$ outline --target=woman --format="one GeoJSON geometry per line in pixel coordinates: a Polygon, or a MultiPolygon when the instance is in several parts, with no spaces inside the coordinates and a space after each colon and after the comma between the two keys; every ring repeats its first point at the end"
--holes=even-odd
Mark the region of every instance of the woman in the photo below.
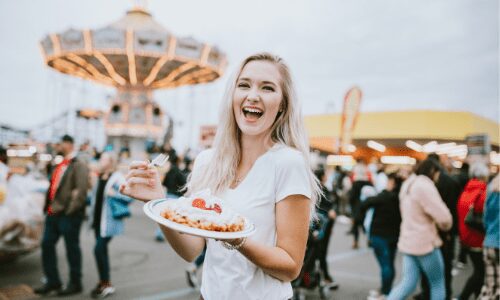
{"type": "Polygon", "coordinates": [[[390,292],[395,275],[394,261],[396,252],[401,220],[401,216],[399,208],[399,199],[398,194],[400,190],[402,180],[396,173],[392,173],[387,176],[386,188],[377,195],[369,198],[360,204],[360,213],[356,221],[362,224],[366,211],[374,207],[374,211],[369,234],[369,241],[380,267],[381,277],[381,285],[380,292],[371,292],[369,299],[381,299],[382,295],[387,296],[390,292]]]}
{"type": "Polygon", "coordinates": [[[335,210],[333,201],[330,198],[330,193],[324,184],[325,184],[326,180],[325,172],[322,167],[314,172],[316,177],[320,182],[323,194],[319,200],[317,213],[323,215],[326,222],[325,226],[324,235],[320,242],[319,241],[317,256],[318,254],[320,268],[323,273],[325,283],[328,288],[333,289],[338,288],[338,284],[339,283],[335,282],[328,269],[327,258],[327,252],[333,228],[335,221],[337,215],[335,210]]]}
{"type": "Polygon", "coordinates": [[[471,206],[473,206],[476,213],[483,213],[484,204],[486,197],[487,183],[489,172],[487,165],[483,163],[478,163],[471,165],[470,170],[471,179],[467,183],[457,203],[457,211],[459,235],[461,243],[466,247],[466,251],[473,265],[473,272],[467,281],[460,295],[459,299],[468,299],[473,294],[476,299],[479,295],[484,278],[484,263],[482,257],[482,249],[484,237],[484,233],[469,227],[465,222],[465,218],[471,206]]]}
{"type": "Polygon", "coordinates": [[[485,275],[481,293],[478,299],[483,300],[500,299],[500,258],[499,254],[500,238],[499,230],[500,226],[500,207],[499,203],[500,199],[500,175],[497,174],[495,178],[489,184],[487,197],[483,216],[485,231],[485,236],[483,245],[484,249],[484,253],[485,275]]]}
{"type": "Polygon", "coordinates": [[[124,226],[122,219],[113,217],[112,201],[119,199],[130,202],[130,198],[120,194],[118,190],[121,184],[125,183],[125,177],[117,169],[118,160],[115,154],[111,152],[104,152],[100,158],[98,168],[99,175],[92,199],[90,217],[91,218],[89,222],[94,230],[96,239],[94,251],[95,258],[100,280],[95,288],[91,293],[92,298],[101,297],[105,297],[114,293],[115,289],[112,285],[110,279],[110,268],[108,252],[108,245],[113,237],[123,233],[124,226]]]}
{"type": "MultiPolygon", "coordinates": [[[[290,282],[297,277],[300,272],[304,256],[310,219],[314,214],[316,200],[321,191],[309,165],[307,140],[301,114],[288,67],[281,59],[271,54],[262,53],[251,56],[244,60],[234,78],[230,80],[220,116],[220,121],[213,148],[198,154],[188,186],[188,194],[208,188],[234,210],[253,221],[257,229],[256,233],[248,239],[227,240],[231,247],[218,241],[178,233],[166,227],[161,227],[167,239],[175,251],[187,261],[193,261],[207,245],[201,288],[202,299],[290,299],[293,295],[290,282]]],[[[126,186],[121,187],[124,193],[144,201],[163,197],[157,171],[149,168],[145,162],[132,163],[126,186]]]]}
{"type": "Polygon", "coordinates": [[[440,300],[445,299],[444,262],[439,248],[442,244],[436,226],[441,230],[449,230],[452,225],[452,216],[439,194],[434,184],[439,177],[440,167],[437,162],[431,159],[427,159],[420,164],[415,173],[410,176],[403,184],[399,195],[401,216],[402,220],[398,244],[399,251],[403,253],[402,281],[389,293],[388,300],[398,300],[407,299],[414,291],[420,276],[421,269],[429,280],[431,300],[440,300]]]}

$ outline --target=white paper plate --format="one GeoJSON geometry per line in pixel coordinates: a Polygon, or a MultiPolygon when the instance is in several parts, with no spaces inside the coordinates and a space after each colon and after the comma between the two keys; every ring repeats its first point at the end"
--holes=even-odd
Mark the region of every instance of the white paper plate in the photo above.
{"type": "Polygon", "coordinates": [[[227,239],[233,239],[247,237],[251,235],[255,232],[255,227],[253,223],[249,222],[249,220],[245,218],[245,223],[243,231],[233,232],[222,232],[205,230],[191,227],[171,221],[161,216],[161,213],[164,209],[166,205],[167,201],[176,201],[176,199],[165,198],[150,201],[143,205],[143,209],[146,215],[153,220],[158,223],[168,227],[179,232],[188,234],[207,238],[220,239],[222,240],[227,239]]]}

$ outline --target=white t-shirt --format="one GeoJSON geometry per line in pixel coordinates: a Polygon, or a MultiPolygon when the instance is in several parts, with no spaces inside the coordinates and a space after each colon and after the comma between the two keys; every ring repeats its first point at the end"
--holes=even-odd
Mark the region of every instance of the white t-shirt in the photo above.
{"type": "MultiPolygon", "coordinates": [[[[270,246],[276,246],[276,224],[275,209],[276,203],[291,195],[302,195],[311,198],[311,188],[308,175],[308,168],[302,154],[298,151],[286,146],[276,144],[268,151],[257,159],[253,166],[244,179],[235,189],[228,189],[219,196],[223,201],[235,211],[248,218],[256,227],[256,232],[248,239],[270,246]]],[[[205,300],[262,299],[268,299],[279,300],[292,298],[293,292],[290,283],[281,281],[267,274],[237,251],[226,250],[218,241],[207,239],[207,250],[204,262],[201,293],[205,300]]],[[[213,150],[206,150],[198,155],[193,173],[207,165],[213,154],[213,150]]]]}

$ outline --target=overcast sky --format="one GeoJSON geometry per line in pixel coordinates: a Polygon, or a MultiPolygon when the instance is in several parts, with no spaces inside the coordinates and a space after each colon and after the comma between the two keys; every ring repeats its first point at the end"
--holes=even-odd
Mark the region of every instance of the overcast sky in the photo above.
{"type": "MultiPolygon", "coordinates": [[[[258,51],[267,50],[282,56],[290,65],[295,78],[304,113],[308,115],[341,111],[343,94],[355,84],[363,89],[362,111],[374,111],[420,109],[469,111],[498,122],[499,112],[499,9],[497,0],[417,0],[413,1],[371,0],[364,1],[300,0],[259,0],[245,1],[223,0],[149,0],[148,7],[154,18],[177,36],[189,35],[201,41],[216,45],[227,54],[230,63],[226,74],[230,73],[243,57],[258,51]]],[[[0,0],[0,123],[29,129],[69,108],[84,107],[106,108],[108,97],[114,94],[112,89],[59,74],[44,66],[38,43],[48,33],[61,32],[69,28],[100,28],[122,17],[134,2],[123,0],[18,0],[14,1],[0,0]]],[[[154,97],[167,112],[176,116],[180,134],[194,135],[190,129],[199,125],[216,122],[219,102],[227,80],[225,76],[215,82],[196,87],[156,92],[154,97]]]]}

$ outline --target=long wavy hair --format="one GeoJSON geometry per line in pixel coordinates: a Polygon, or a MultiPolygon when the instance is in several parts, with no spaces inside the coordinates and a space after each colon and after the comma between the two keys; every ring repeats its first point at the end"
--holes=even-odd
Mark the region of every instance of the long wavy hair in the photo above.
{"type": "MultiPolygon", "coordinates": [[[[281,108],[271,128],[271,138],[274,143],[284,144],[301,152],[308,166],[310,166],[309,151],[309,146],[302,115],[289,68],[280,57],[267,53],[258,53],[245,59],[230,79],[228,83],[221,107],[219,123],[214,141],[214,154],[208,165],[201,171],[200,176],[191,177],[187,185],[188,193],[195,192],[209,187],[213,192],[218,193],[230,187],[236,176],[236,171],[241,159],[241,145],[240,140],[241,132],[237,124],[233,110],[233,95],[236,87],[236,83],[243,69],[251,61],[264,61],[272,63],[278,68],[281,76],[281,87],[283,94],[281,108]]],[[[312,193],[311,200],[311,216],[314,217],[316,203],[322,193],[321,188],[310,167],[308,175],[312,193]]]]}

